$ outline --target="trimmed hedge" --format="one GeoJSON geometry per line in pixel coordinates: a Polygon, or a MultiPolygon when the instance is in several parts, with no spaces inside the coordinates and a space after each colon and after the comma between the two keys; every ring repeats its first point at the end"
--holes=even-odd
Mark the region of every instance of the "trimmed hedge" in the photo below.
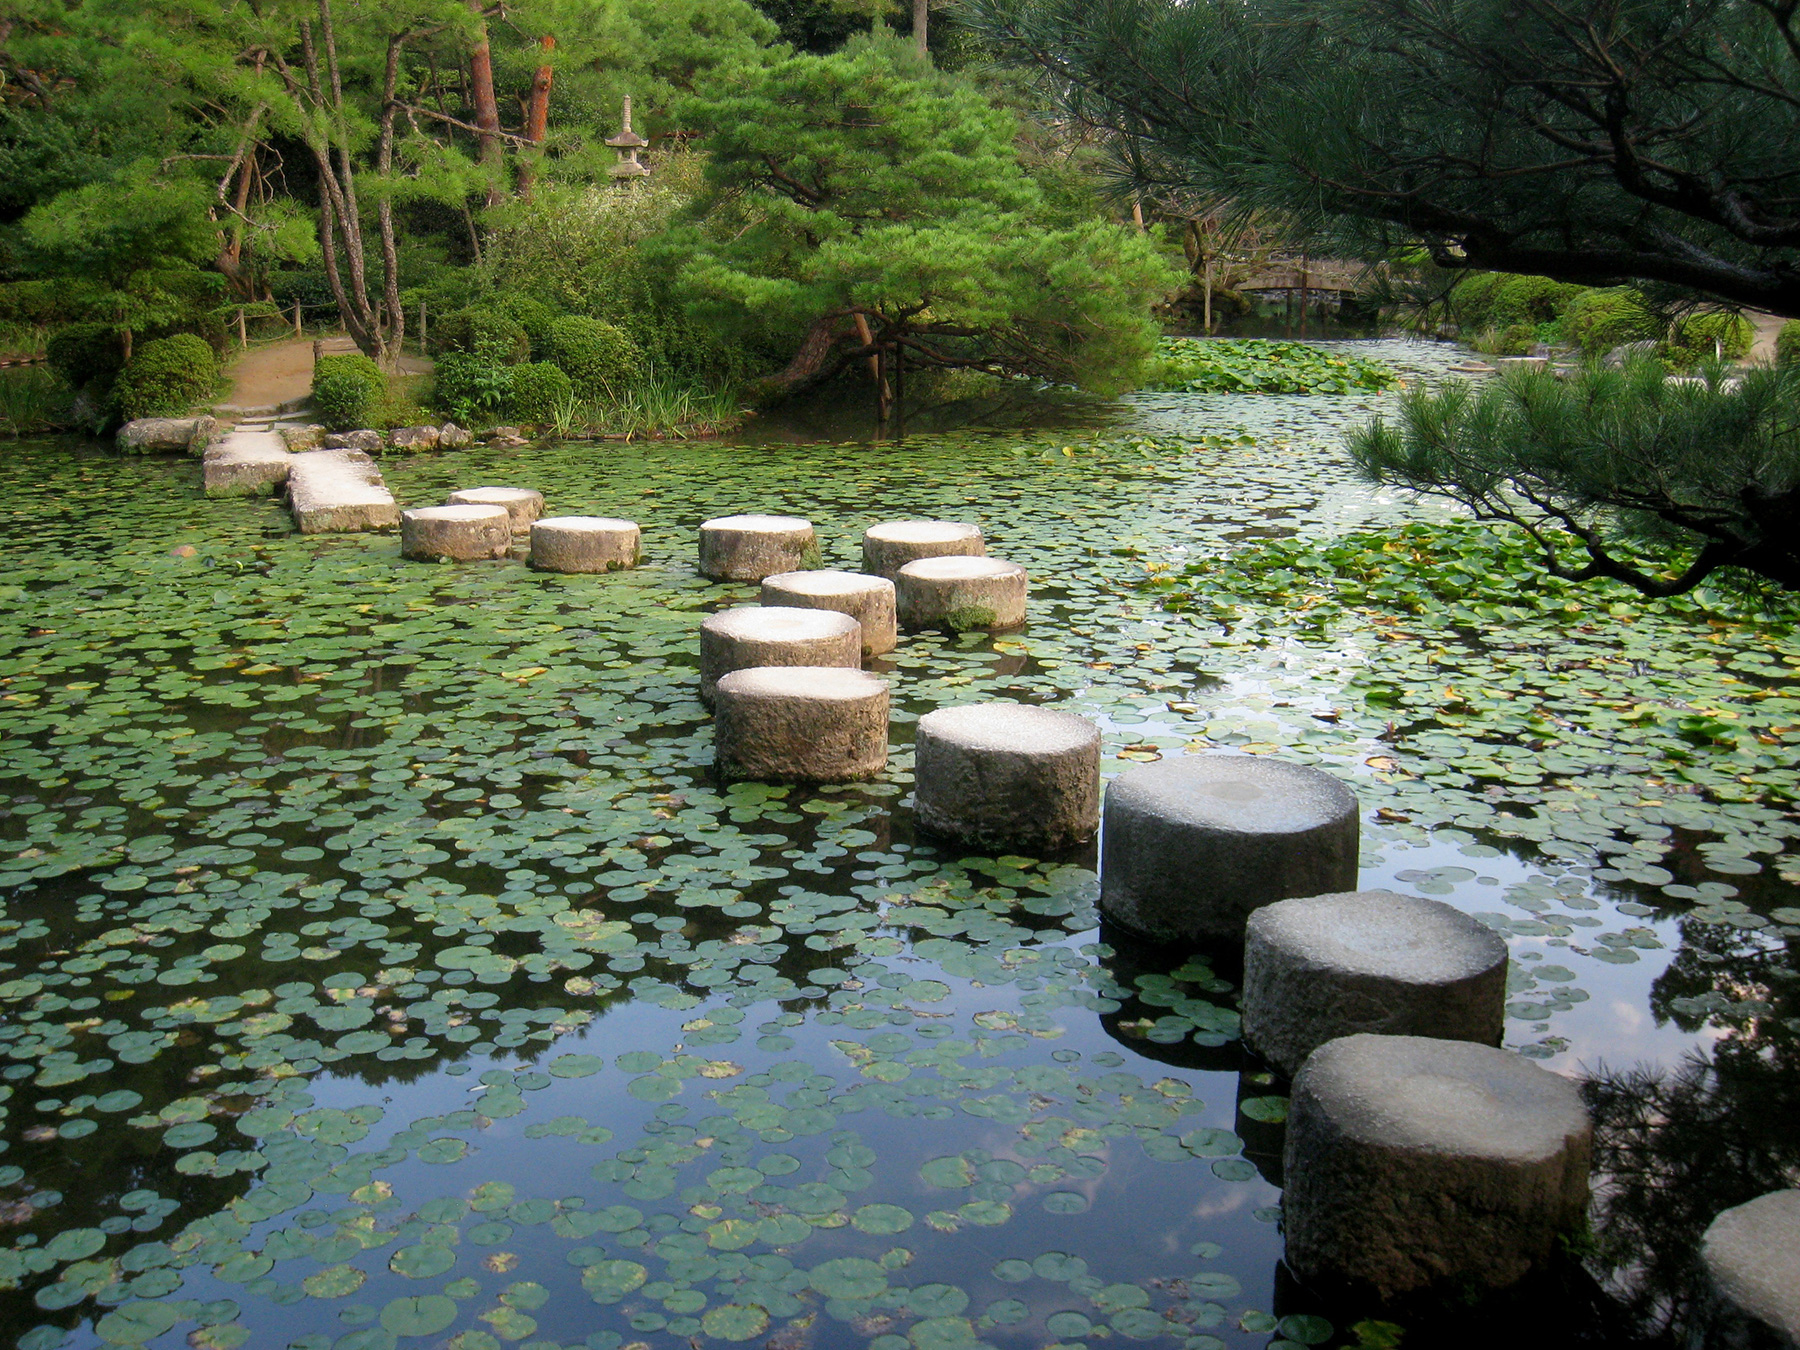
{"type": "Polygon", "coordinates": [[[1777,336],[1775,347],[1776,364],[1784,366],[1800,363],[1800,320],[1790,320],[1784,323],[1777,336]]]}
{"type": "Polygon", "coordinates": [[[125,365],[120,336],[108,324],[82,323],[59,328],[46,341],[46,361],[72,388],[79,389],[90,384],[108,388],[125,365]]]}
{"type": "Polygon", "coordinates": [[[530,356],[531,343],[525,328],[517,321],[491,308],[471,307],[445,316],[430,330],[434,351],[471,355],[488,365],[511,365],[523,362],[530,356]]]}
{"type": "Polygon", "coordinates": [[[218,378],[218,364],[211,347],[204,339],[190,334],[178,334],[142,344],[119,374],[115,388],[121,414],[128,420],[146,417],[178,415],[211,396],[218,378]]]}
{"type": "Polygon", "coordinates": [[[1684,365],[1712,358],[1717,354],[1728,360],[1739,360],[1749,353],[1755,341],[1755,327],[1740,314],[1719,311],[1693,313],[1681,321],[1671,347],[1673,357],[1684,365]]]}
{"type": "Polygon", "coordinates": [[[1604,356],[1621,345],[1661,338],[1661,324],[1645,305],[1642,294],[1628,287],[1588,291],[1577,297],[1564,317],[1564,327],[1568,338],[1588,356],[1604,356]]]}
{"type": "Polygon", "coordinates": [[[526,332],[530,349],[530,359],[540,361],[550,359],[550,330],[561,316],[562,312],[528,295],[508,294],[484,303],[487,311],[518,324],[526,332]]]}
{"type": "Polygon", "coordinates": [[[568,375],[561,369],[549,363],[527,363],[510,368],[507,394],[503,405],[510,419],[519,423],[546,424],[554,422],[559,408],[574,398],[574,387],[568,375]]]}
{"type": "Polygon", "coordinates": [[[629,336],[613,325],[588,317],[571,316],[558,319],[550,326],[548,359],[567,375],[582,398],[593,399],[621,395],[629,382],[639,374],[643,363],[642,352],[629,336]]]}
{"type": "Polygon", "coordinates": [[[315,363],[312,386],[312,402],[315,414],[330,430],[339,431],[368,428],[376,420],[387,393],[387,380],[376,363],[364,354],[324,356],[315,363]]]}

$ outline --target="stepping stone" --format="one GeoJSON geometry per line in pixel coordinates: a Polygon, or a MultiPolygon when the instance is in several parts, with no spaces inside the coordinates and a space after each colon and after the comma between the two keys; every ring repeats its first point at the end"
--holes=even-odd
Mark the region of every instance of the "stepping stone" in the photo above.
{"type": "Polygon", "coordinates": [[[989,703],[936,710],[919,718],[916,738],[915,809],[918,826],[926,831],[981,849],[1037,853],[1062,849],[1092,838],[1099,821],[1100,735],[1093,722],[1069,712],[1017,704],[989,703]]]}
{"type": "Polygon", "coordinates": [[[1454,1292],[1506,1288],[1553,1257],[1560,1237],[1583,1226],[1589,1197],[1591,1125],[1577,1085],[1510,1052],[1462,1041],[1358,1034],[1330,1041],[1311,1054],[1293,1085],[1285,1142],[1283,1213],[1287,1263],[1301,1279],[1370,1290],[1383,1299],[1431,1288],[1454,1292]]]}
{"type": "Polygon", "coordinates": [[[301,533],[346,532],[389,529],[399,524],[400,511],[372,459],[364,452],[352,450],[313,450],[292,456],[288,480],[289,503],[301,533]]]}
{"type": "Polygon", "coordinates": [[[825,665],[743,668],[722,675],[715,689],[715,733],[720,773],[728,780],[824,783],[849,782],[875,777],[885,768],[888,748],[889,698],[887,682],[859,670],[825,665]]]}
{"type": "Polygon", "coordinates": [[[851,615],[862,625],[863,656],[877,655],[893,650],[897,642],[895,585],[885,578],[836,570],[817,570],[777,574],[763,579],[760,599],[763,606],[828,609],[851,615]]]}
{"type": "Polygon", "coordinates": [[[277,430],[287,449],[296,453],[322,448],[326,428],[316,424],[288,424],[279,426],[277,430]]]}
{"type": "Polygon", "coordinates": [[[322,444],[326,449],[344,449],[359,450],[370,454],[379,452],[385,447],[385,437],[381,431],[372,429],[359,429],[345,432],[325,434],[322,444]]]}
{"type": "Polygon", "coordinates": [[[908,630],[945,629],[955,632],[981,630],[992,631],[1019,627],[1026,621],[1027,573],[1020,565],[986,557],[954,555],[922,559],[902,566],[896,576],[900,625],[908,630]]]}
{"type": "Polygon", "coordinates": [[[455,504],[406,510],[401,517],[402,557],[421,561],[497,559],[509,556],[512,539],[511,521],[505,507],[497,505],[455,504]]]}
{"type": "Polygon", "coordinates": [[[236,429],[207,451],[203,461],[204,494],[209,497],[254,496],[272,491],[287,483],[292,457],[280,437],[271,432],[236,429]]]}
{"type": "Polygon", "coordinates": [[[1721,1347],[1800,1346],[1800,1188],[1772,1192],[1718,1214],[1703,1235],[1700,1255],[1711,1284],[1710,1324],[1704,1345],[1721,1347]]]}
{"type": "Polygon", "coordinates": [[[1185,755],[1132,769],[1109,783],[1103,811],[1101,909],[1109,918],[1142,935],[1162,941],[1242,940],[1248,915],[1258,907],[1285,899],[1351,891],[1357,880],[1359,825],[1356,799],[1342,783],[1322,771],[1257,755],[1185,755]]]}
{"type": "Polygon", "coordinates": [[[945,521],[898,521],[878,524],[865,531],[862,542],[864,572],[893,580],[905,565],[923,558],[943,556],[984,556],[986,551],[983,533],[978,525],[945,521]]]}
{"type": "Polygon", "coordinates": [[[1494,930],[1443,902],[1378,890],[1283,900],[1254,910],[1247,922],[1241,1024],[1245,1042],[1285,1074],[1292,1076],[1316,1047],[1337,1037],[1360,1033],[1433,1037],[1499,1045],[1505,1016],[1508,948],[1494,930]]]}
{"type": "Polygon", "coordinates": [[[769,576],[816,567],[820,557],[813,527],[808,520],[783,516],[748,514],[711,519],[700,526],[699,571],[703,576],[720,581],[760,581],[769,576]]]}
{"type": "Polygon", "coordinates": [[[544,501],[542,494],[536,490],[507,487],[486,486],[453,491],[446,501],[451,505],[500,506],[509,513],[512,532],[516,534],[530,534],[532,523],[542,516],[544,501]]]}
{"type": "Polygon", "coordinates": [[[598,573],[634,567],[641,557],[640,529],[635,522],[619,519],[576,516],[537,519],[530,527],[530,566],[540,570],[563,573],[598,573]]]}
{"type": "Polygon", "coordinates": [[[850,616],[833,611],[802,608],[744,606],[723,611],[707,617],[701,625],[700,670],[702,699],[711,704],[718,679],[731,671],[756,667],[795,666],[861,668],[861,626],[850,616]]]}

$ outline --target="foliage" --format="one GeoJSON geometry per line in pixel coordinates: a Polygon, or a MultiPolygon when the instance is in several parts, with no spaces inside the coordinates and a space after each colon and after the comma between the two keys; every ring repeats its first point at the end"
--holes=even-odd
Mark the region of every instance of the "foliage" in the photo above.
{"type": "Polygon", "coordinates": [[[431,404],[458,422],[470,426],[491,425],[506,399],[510,389],[510,367],[490,364],[475,356],[460,352],[449,352],[436,359],[431,404]]]}
{"type": "Polygon", "coordinates": [[[977,368],[1111,390],[1131,384],[1155,346],[1149,305],[1179,283],[1151,242],[1135,230],[1104,220],[1055,227],[1042,224],[1043,196],[1018,162],[1015,119],[969,86],[925,67],[905,41],[890,35],[855,40],[835,56],[796,55],[764,68],[719,78],[683,107],[685,118],[705,136],[707,192],[696,205],[706,223],[671,241],[694,313],[742,328],[760,322],[788,335],[790,363],[761,387],[765,396],[787,393],[831,377],[859,358],[902,348],[914,366],[977,368]]]}
{"type": "Polygon", "coordinates": [[[630,338],[611,324],[580,316],[568,316],[554,321],[547,335],[545,358],[563,371],[572,381],[576,394],[583,399],[604,399],[623,395],[628,385],[641,373],[642,355],[630,338]]]}
{"type": "Polygon", "coordinates": [[[75,392],[55,369],[35,366],[0,370],[0,433],[16,438],[28,434],[60,429],[71,425],[73,418],[72,403],[75,392]]]}
{"type": "Polygon", "coordinates": [[[525,361],[531,356],[531,340],[523,324],[494,307],[478,304],[446,316],[431,328],[430,334],[435,352],[467,354],[489,365],[510,365],[525,361]]]}
{"type": "Polygon", "coordinates": [[[1473,0],[1450,16],[1428,0],[1276,0],[1250,8],[1223,0],[969,0],[962,19],[1013,59],[1037,68],[1065,114],[1128,141],[1135,178],[1290,214],[1316,230],[1318,250],[1384,257],[1396,243],[1417,241],[1444,267],[1540,274],[1583,284],[1628,279],[1800,315],[1800,284],[1792,265],[1797,233],[1785,208],[1800,185],[1800,167],[1789,151],[1800,131],[1788,12],[1760,7],[1661,0],[1572,20],[1567,9],[1537,0],[1473,0]]]}
{"type": "Polygon", "coordinates": [[[178,334],[144,343],[122,369],[114,387],[120,410],[125,419],[176,415],[211,397],[219,376],[218,363],[211,347],[204,340],[191,334],[178,334]]]}
{"type": "Polygon", "coordinates": [[[1180,338],[1161,341],[1144,386],[1149,389],[1201,393],[1301,394],[1347,393],[1357,389],[1382,390],[1398,382],[1397,372],[1383,362],[1352,355],[1339,355],[1301,342],[1180,338]]]}
{"type": "Polygon", "coordinates": [[[551,329],[560,316],[556,309],[531,295],[514,293],[506,293],[484,301],[479,308],[493,315],[516,323],[525,333],[529,343],[530,359],[541,361],[551,359],[551,329]]]}
{"type": "Polygon", "coordinates": [[[1677,364],[1685,366],[1712,359],[1739,360],[1748,354],[1755,340],[1755,328],[1747,318],[1734,312],[1708,311],[1690,315],[1681,320],[1677,327],[1675,340],[1671,344],[1671,354],[1677,364]]]}
{"type": "Polygon", "coordinates": [[[375,426],[388,390],[387,378],[375,362],[361,353],[320,357],[314,367],[311,398],[314,411],[324,425],[337,432],[375,426]]]}
{"type": "Polygon", "coordinates": [[[1790,320],[1782,325],[1778,333],[1775,345],[1776,364],[1781,365],[1793,365],[1800,361],[1800,320],[1790,320]]]}
{"type": "Polygon", "coordinates": [[[1778,589],[1800,590],[1800,372],[1765,368],[1748,371],[1732,385],[1713,367],[1701,383],[1671,384],[1656,360],[1636,360],[1620,370],[1587,369],[1565,380],[1543,371],[1512,371],[1477,389],[1461,381],[1404,395],[1394,424],[1381,417],[1352,436],[1351,453],[1368,478],[1458,500],[1480,519],[1516,523],[1538,541],[1551,574],[1575,581],[1607,576],[1654,596],[1681,595],[1720,571],[1778,589]]]}
{"type": "Polygon", "coordinates": [[[1638,342],[1658,340],[1662,335],[1662,325],[1646,306],[1643,295],[1629,288],[1609,288],[1585,291],[1576,297],[1563,316],[1563,325],[1568,338],[1588,357],[1603,356],[1621,346],[1638,342]]]}
{"type": "Polygon", "coordinates": [[[78,389],[91,385],[108,390],[124,365],[124,358],[118,339],[109,325],[98,323],[66,325],[52,333],[46,344],[46,361],[71,386],[78,389]]]}
{"type": "Polygon", "coordinates": [[[571,431],[613,439],[631,440],[647,437],[701,437],[718,435],[737,426],[744,416],[732,387],[707,389],[654,370],[630,382],[622,390],[604,400],[572,407],[565,427],[559,426],[559,434],[568,435],[571,431]]]}
{"type": "Polygon", "coordinates": [[[542,425],[555,423],[560,408],[574,397],[575,390],[569,376],[560,368],[547,362],[519,364],[505,369],[507,385],[502,405],[506,417],[523,424],[542,425]]]}

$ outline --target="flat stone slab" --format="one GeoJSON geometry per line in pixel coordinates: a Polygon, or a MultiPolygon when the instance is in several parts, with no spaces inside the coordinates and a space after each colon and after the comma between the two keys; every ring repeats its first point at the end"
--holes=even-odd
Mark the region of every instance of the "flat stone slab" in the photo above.
{"type": "Polygon", "coordinates": [[[540,570],[563,573],[587,573],[606,572],[635,566],[641,557],[641,533],[637,523],[623,519],[567,516],[537,519],[530,527],[530,566],[540,570]]]}
{"type": "Polygon", "coordinates": [[[116,434],[116,448],[125,453],[202,452],[217,426],[216,420],[209,416],[181,418],[144,418],[126,422],[116,434]]]}
{"type": "Polygon", "coordinates": [[[1787,1347],[1800,1346],[1800,1188],[1772,1192],[1720,1213],[1704,1232],[1700,1256],[1712,1285],[1714,1307],[1706,1345],[1738,1349],[1772,1344],[1787,1347]]]}
{"type": "Polygon", "coordinates": [[[1005,630],[1025,623],[1028,580],[1025,569],[1017,564],[983,556],[949,555],[924,558],[903,565],[896,576],[900,626],[912,630],[941,628],[956,632],[1005,630]]]}
{"type": "Polygon", "coordinates": [[[861,626],[850,616],[834,611],[801,608],[746,606],[721,611],[706,618],[701,625],[700,670],[702,699],[711,703],[718,680],[730,671],[759,667],[802,666],[861,668],[861,626]]]}
{"type": "Polygon", "coordinates": [[[366,453],[354,450],[317,450],[293,454],[289,468],[288,489],[289,504],[301,533],[349,532],[392,529],[400,523],[400,511],[374,462],[366,453]]]}
{"type": "Polygon", "coordinates": [[[984,534],[978,525],[959,522],[924,520],[882,522],[865,531],[862,542],[864,572],[893,580],[906,564],[923,558],[942,556],[982,556],[986,553],[984,534]]]}
{"type": "Polygon", "coordinates": [[[754,513],[709,519],[701,524],[698,567],[702,575],[714,580],[739,581],[759,581],[771,575],[815,568],[820,557],[812,523],[801,518],[754,513]]]}
{"type": "Polygon", "coordinates": [[[1433,1288],[1460,1291],[1507,1288],[1554,1255],[1559,1237],[1583,1224],[1589,1196],[1591,1125],[1577,1085],[1508,1051],[1451,1039],[1358,1034],[1329,1041],[1311,1054],[1293,1085],[1285,1143],[1283,1213],[1288,1263],[1302,1279],[1345,1283],[1387,1298],[1433,1288]]]}
{"type": "Polygon", "coordinates": [[[461,505],[499,506],[508,511],[512,532],[516,534],[529,534],[533,523],[541,516],[544,508],[544,497],[536,490],[511,487],[484,486],[453,491],[448,498],[448,504],[461,505]]]}
{"type": "Polygon", "coordinates": [[[979,848],[1049,852],[1083,842],[1093,836],[1099,821],[1100,734],[1093,722],[1066,711],[1016,704],[988,703],[934,710],[918,720],[915,744],[915,812],[918,825],[928,832],[979,848]]]}
{"type": "Polygon", "coordinates": [[[279,435],[269,431],[252,431],[238,429],[229,433],[207,451],[203,461],[204,493],[209,497],[227,497],[261,495],[275,490],[286,483],[293,457],[279,435]]]}
{"type": "Polygon", "coordinates": [[[894,584],[886,578],[837,570],[816,570],[777,574],[763,579],[761,590],[761,605],[826,609],[848,614],[861,624],[864,657],[878,655],[893,650],[897,643],[896,594],[894,584]]]}
{"type": "Polygon", "coordinates": [[[889,698],[887,682],[859,670],[840,667],[786,666],[739,669],[720,677],[715,692],[715,730],[719,768],[724,778],[776,782],[851,782],[874,777],[885,768],[888,746],[889,698]]]}
{"type": "Polygon", "coordinates": [[[1317,1046],[1336,1037],[1360,1033],[1427,1036],[1498,1045],[1504,1027],[1508,948],[1498,933],[1452,906],[1433,900],[1377,890],[1283,900],[1254,910],[1247,923],[1241,1024],[1246,1043],[1290,1077],[1317,1046]]]}
{"type": "Polygon", "coordinates": [[[1108,917],[1145,936],[1164,941],[1239,940],[1251,911],[1278,900],[1351,891],[1356,884],[1360,826],[1356,799],[1346,786],[1323,771],[1260,756],[1211,754],[1174,757],[1132,769],[1109,783],[1103,812],[1101,908],[1108,917]]]}

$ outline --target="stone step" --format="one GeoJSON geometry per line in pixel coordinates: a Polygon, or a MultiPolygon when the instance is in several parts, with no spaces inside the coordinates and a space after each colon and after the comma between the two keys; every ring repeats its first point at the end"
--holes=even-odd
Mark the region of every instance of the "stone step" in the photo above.
{"type": "Polygon", "coordinates": [[[349,450],[312,450],[291,455],[288,488],[290,506],[300,533],[346,532],[392,529],[399,524],[400,511],[373,460],[365,452],[349,450]]]}
{"type": "Polygon", "coordinates": [[[236,429],[209,448],[203,461],[204,490],[208,497],[252,496],[275,490],[287,482],[293,457],[278,436],[266,430],[257,431],[236,429]]]}

